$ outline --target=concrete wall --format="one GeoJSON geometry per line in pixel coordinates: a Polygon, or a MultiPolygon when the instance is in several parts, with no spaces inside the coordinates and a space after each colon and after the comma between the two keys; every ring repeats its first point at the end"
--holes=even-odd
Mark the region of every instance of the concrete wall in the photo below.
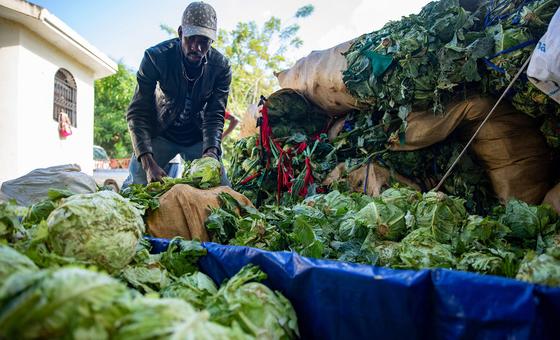
{"type": "Polygon", "coordinates": [[[9,74],[8,78],[0,80],[0,103],[10,103],[0,107],[0,140],[2,151],[0,157],[0,182],[20,176],[36,168],[69,163],[78,163],[84,172],[92,175],[93,169],[92,149],[93,145],[93,115],[94,103],[93,72],[35,34],[22,26],[5,21],[0,22],[0,75],[9,74]],[[73,134],[65,139],[59,139],[57,123],[53,118],[53,95],[55,73],[61,68],[68,70],[73,76],[77,85],[77,127],[73,127],[73,134]],[[17,42],[17,45],[9,46],[9,41],[17,42]]]}
{"type": "Polygon", "coordinates": [[[16,132],[18,129],[17,103],[18,105],[18,88],[16,80],[18,79],[18,67],[20,50],[19,43],[19,27],[7,21],[0,19],[0,122],[0,182],[11,177],[17,168],[18,152],[18,141],[16,137],[16,132]]]}

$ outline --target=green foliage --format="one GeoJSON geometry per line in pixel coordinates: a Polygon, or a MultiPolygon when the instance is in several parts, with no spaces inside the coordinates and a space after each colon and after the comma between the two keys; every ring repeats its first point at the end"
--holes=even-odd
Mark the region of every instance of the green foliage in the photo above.
{"type": "MultiPolygon", "coordinates": [[[[365,106],[384,115],[385,128],[402,136],[407,127],[407,115],[413,110],[430,110],[441,115],[445,110],[445,105],[458,98],[477,93],[499,95],[507,86],[524,62],[531,54],[534,46],[529,46],[493,57],[493,55],[531,40],[540,38],[546,30],[548,23],[560,4],[559,0],[543,0],[529,1],[515,0],[502,4],[484,1],[477,2],[479,7],[473,13],[463,9],[458,0],[441,0],[430,2],[418,13],[387,23],[383,28],[359,37],[345,54],[349,66],[343,73],[345,85],[353,96],[365,106]],[[504,72],[499,72],[485,64],[483,58],[487,58],[504,72]],[[496,18],[489,27],[483,24],[488,17],[496,18]],[[397,126],[392,125],[392,120],[401,120],[397,126]]],[[[517,109],[532,116],[546,115],[556,117],[560,116],[560,106],[534,87],[530,82],[520,79],[514,83],[511,100],[517,109]]],[[[552,147],[558,146],[558,133],[550,128],[551,122],[548,118],[542,129],[552,147]]]]}
{"type": "Polygon", "coordinates": [[[126,119],[126,112],[132,98],[136,85],[136,78],[133,72],[128,69],[122,62],[119,62],[117,73],[111,76],[95,81],[95,88],[94,130],[94,143],[103,147],[111,158],[125,158],[130,157],[132,150],[131,142],[128,131],[128,127],[126,119]]]}
{"type": "Polygon", "coordinates": [[[233,112],[241,113],[245,112],[249,104],[257,102],[260,95],[268,96],[275,88],[276,80],[272,72],[286,68],[290,64],[284,54],[291,48],[300,48],[304,42],[297,36],[300,27],[297,21],[312,14],[314,8],[311,4],[299,8],[292,19],[292,23],[287,25],[278,17],[271,17],[260,26],[254,21],[238,23],[236,27],[230,31],[220,30],[215,45],[230,61],[233,74],[231,88],[227,107],[233,112]]]}

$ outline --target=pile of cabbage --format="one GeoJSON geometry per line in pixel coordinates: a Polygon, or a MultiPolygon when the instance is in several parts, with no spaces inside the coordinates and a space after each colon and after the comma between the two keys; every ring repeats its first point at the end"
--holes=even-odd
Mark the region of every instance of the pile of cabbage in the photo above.
{"type": "Polygon", "coordinates": [[[260,283],[267,275],[257,267],[249,265],[241,269],[238,274],[220,285],[198,270],[197,260],[207,252],[199,242],[174,239],[164,254],[150,254],[150,245],[142,237],[144,230],[142,211],[134,203],[111,191],[101,191],[91,194],[72,195],[68,193],[52,191],[47,199],[27,208],[18,207],[13,203],[0,203],[0,338],[75,338],[116,339],[191,338],[212,339],[295,338],[299,336],[296,314],[290,302],[283,296],[260,283]]]}
{"type": "Polygon", "coordinates": [[[302,255],[318,258],[325,258],[404,269],[447,268],[516,278],[531,282],[560,286],[560,220],[554,210],[548,206],[532,206],[517,200],[512,200],[504,207],[498,205],[490,216],[469,215],[465,207],[465,200],[438,192],[420,193],[409,188],[389,188],[376,198],[357,193],[345,194],[336,191],[307,197],[304,201],[293,206],[265,206],[257,210],[252,207],[241,206],[227,195],[221,195],[222,207],[213,210],[207,221],[207,227],[214,241],[227,244],[249,246],[272,250],[294,250],[302,255]]]}

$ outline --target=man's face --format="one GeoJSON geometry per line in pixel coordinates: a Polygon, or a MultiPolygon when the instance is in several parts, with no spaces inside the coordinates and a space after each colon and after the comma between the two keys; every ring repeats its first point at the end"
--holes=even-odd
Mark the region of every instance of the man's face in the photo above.
{"type": "Polygon", "coordinates": [[[181,35],[181,41],[183,52],[187,59],[191,63],[196,64],[200,63],[202,59],[208,52],[210,48],[212,42],[209,38],[202,36],[196,35],[188,37],[181,35]]]}

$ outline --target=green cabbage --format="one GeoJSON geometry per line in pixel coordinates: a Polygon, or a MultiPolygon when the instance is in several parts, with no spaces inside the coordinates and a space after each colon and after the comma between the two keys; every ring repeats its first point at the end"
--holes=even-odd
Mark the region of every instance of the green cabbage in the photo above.
{"type": "Polygon", "coordinates": [[[289,301],[282,295],[273,291],[259,282],[252,282],[266,279],[266,274],[253,265],[249,264],[243,268],[225,284],[221,286],[213,302],[208,308],[212,320],[224,325],[239,324],[245,332],[258,338],[267,339],[274,339],[293,338],[299,335],[295,311],[289,301]]]}
{"type": "Polygon", "coordinates": [[[71,257],[96,264],[110,272],[118,271],[127,265],[135,254],[135,249],[144,231],[144,224],[140,212],[126,199],[111,191],[101,191],[96,193],[75,195],[63,200],[59,207],[52,212],[47,220],[48,228],[48,236],[47,243],[50,249],[60,256],[71,257]]]}
{"type": "Polygon", "coordinates": [[[417,228],[428,228],[432,231],[433,235],[438,242],[444,243],[451,242],[457,235],[467,217],[467,213],[464,204],[465,201],[456,197],[448,196],[440,192],[428,192],[423,195],[422,201],[419,203],[415,213],[417,228]]]}
{"type": "Polygon", "coordinates": [[[23,271],[12,275],[0,290],[0,338],[13,339],[46,338],[76,338],[107,339],[115,323],[123,314],[119,301],[125,301],[130,298],[131,292],[120,282],[107,275],[79,268],[64,268],[59,270],[23,271]]]}
{"type": "Polygon", "coordinates": [[[221,182],[222,165],[221,162],[211,157],[202,157],[204,158],[197,159],[191,162],[190,165],[186,170],[186,177],[192,185],[202,189],[205,189],[219,186],[221,182]]]}
{"type": "Polygon", "coordinates": [[[516,279],[530,282],[552,286],[560,286],[560,248],[556,247],[552,248],[549,248],[546,253],[537,256],[535,252],[531,251],[525,257],[522,262],[516,277],[516,279]]]}
{"type": "Polygon", "coordinates": [[[416,269],[425,268],[454,268],[456,264],[456,259],[451,251],[451,246],[439,243],[434,236],[429,228],[423,228],[415,229],[401,241],[401,246],[399,254],[400,259],[404,268],[416,269]]]}
{"type": "Polygon", "coordinates": [[[511,270],[514,266],[515,254],[507,251],[489,248],[482,251],[475,251],[464,253],[457,265],[457,269],[462,270],[488,274],[508,276],[514,276],[516,272],[511,270]]]}
{"type": "Polygon", "coordinates": [[[455,252],[462,253],[468,250],[479,249],[488,246],[495,246],[498,244],[511,232],[509,228],[501,223],[488,217],[483,218],[482,216],[472,215],[468,217],[467,223],[463,228],[459,237],[454,239],[453,243],[455,247],[455,252]]]}
{"type": "Polygon", "coordinates": [[[408,211],[414,212],[415,208],[418,203],[422,198],[421,193],[415,190],[405,187],[400,188],[390,188],[382,192],[380,196],[383,201],[387,204],[392,204],[398,207],[404,211],[410,210],[408,211]]]}
{"type": "Polygon", "coordinates": [[[9,201],[5,203],[0,203],[0,239],[6,239],[11,241],[18,238],[18,235],[22,235],[25,234],[25,230],[23,226],[20,221],[19,217],[25,214],[22,207],[20,207],[13,201],[9,201]]]}
{"type": "Polygon", "coordinates": [[[23,271],[37,271],[38,268],[33,261],[26,256],[19,253],[19,252],[8,246],[0,244],[0,288],[12,273],[23,271]]]}
{"type": "Polygon", "coordinates": [[[208,321],[208,313],[195,311],[193,307],[184,301],[177,299],[173,299],[167,298],[163,299],[145,298],[141,297],[132,301],[127,305],[128,309],[127,315],[119,320],[117,331],[113,338],[119,340],[138,339],[136,340],[151,339],[206,339],[210,340],[217,339],[248,339],[252,338],[245,334],[238,328],[228,328],[218,324],[208,321]]]}
{"type": "Polygon", "coordinates": [[[208,303],[210,298],[216,294],[218,290],[215,284],[209,276],[201,272],[195,272],[195,273],[184,275],[161,291],[161,295],[164,297],[173,298],[179,298],[186,301],[199,310],[205,309],[208,303]]]}
{"type": "Polygon", "coordinates": [[[400,253],[400,244],[396,242],[388,241],[378,241],[373,247],[373,251],[377,258],[376,265],[381,266],[393,266],[397,265],[400,261],[399,255],[400,253]]]}
{"type": "Polygon", "coordinates": [[[404,237],[407,231],[407,226],[405,217],[406,213],[396,206],[391,204],[387,204],[380,200],[376,199],[358,212],[356,215],[356,221],[372,229],[380,240],[385,240],[398,241],[404,237]]]}
{"type": "Polygon", "coordinates": [[[535,239],[540,235],[544,235],[552,233],[556,230],[558,220],[558,216],[554,210],[548,206],[545,205],[533,206],[519,200],[511,200],[507,203],[505,212],[501,219],[501,222],[511,228],[511,236],[522,240],[535,239]]]}
{"type": "Polygon", "coordinates": [[[339,191],[335,190],[327,194],[320,194],[309,197],[305,199],[304,204],[314,207],[322,211],[325,215],[330,216],[342,216],[351,210],[354,210],[356,204],[354,202],[351,197],[341,194],[339,191]]]}

